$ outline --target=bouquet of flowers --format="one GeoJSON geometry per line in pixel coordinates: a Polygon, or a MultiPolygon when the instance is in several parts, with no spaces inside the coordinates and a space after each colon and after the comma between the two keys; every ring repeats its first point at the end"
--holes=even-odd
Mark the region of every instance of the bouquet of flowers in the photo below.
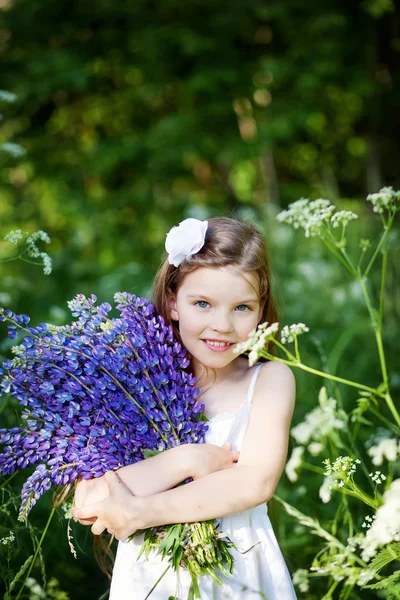
{"type": "MultiPolygon", "coordinates": [[[[195,378],[185,370],[189,363],[185,350],[174,338],[172,329],[157,312],[149,300],[126,293],[117,293],[114,297],[119,316],[115,318],[108,317],[112,307],[107,303],[97,305],[95,296],[78,295],[68,304],[76,320],[65,326],[53,326],[42,323],[35,327],[29,327],[29,317],[0,308],[0,320],[9,322],[9,337],[15,339],[19,329],[27,333],[22,343],[12,348],[14,358],[4,362],[0,371],[0,392],[12,394],[23,407],[20,426],[9,429],[0,429],[0,475],[7,475],[27,467],[37,466],[24,484],[19,519],[24,520],[41,495],[52,486],[71,484],[79,477],[90,479],[180,444],[202,442],[208,426],[202,414],[204,406],[197,402],[198,391],[194,386],[195,378]]],[[[227,574],[232,571],[234,561],[228,549],[234,545],[222,535],[212,520],[206,523],[180,524],[153,528],[146,531],[142,551],[147,555],[154,547],[176,571],[181,565],[188,569],[192,578],[192,592],[198,597],[198,575],[208,574],[221,584],[217,569],[227,574]]]]}

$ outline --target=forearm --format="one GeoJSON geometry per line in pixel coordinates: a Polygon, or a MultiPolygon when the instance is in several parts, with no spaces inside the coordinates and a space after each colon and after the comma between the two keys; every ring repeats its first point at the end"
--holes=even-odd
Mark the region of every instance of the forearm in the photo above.
{"type": "Polygon", "coordinates": [[[123,467],[117,470],[117,473],[120,478],[135,496],[145,496],[159,493],[169,489],[177,485],[186,479],[192,476],[192,470],[191,457],[189,445],[182,445],[163,452],[150,458],[123,467]]]}
{"type": "Polygon", "coordinates": [[[144,518],[143,528],[173,523],[181,523],[202,521],[236,513],[264,503],[273,495],[274,491],[265,478],[261,476],[259,468],[248,466],[239,466],[234,468],[213,473],[178,488],[150,496],[146,500],[146,508],[144,518]]]}

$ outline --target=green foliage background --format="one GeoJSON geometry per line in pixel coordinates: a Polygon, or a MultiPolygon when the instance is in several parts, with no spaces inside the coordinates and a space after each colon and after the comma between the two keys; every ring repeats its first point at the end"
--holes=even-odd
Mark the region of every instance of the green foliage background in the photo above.
{"type": "MultiPolygon", "coordinates": [[[[398,8],[389,0],[312,3],[308,0],[240,0],[227,4],[207,0],[115,1],[0,0],[0,88],[16,93],[18,102],[1,108],[0,140],[20,143],[28,153],[19,161],[0,154],[0,240],[10,229],[46,230],[53,240],[47,250],[55,263],[51,277],[21,261],[0,264],[0,304],[31,315],[33,321],[65,322],[69,317],[65,302],[79,292],[96,294],[101,300],[110,300],[114,292],[125,290],[149,296],[152,278],[161,259],[166,230],[187,216],[205,218],[215,215],[238,215],[255,221],[265,232],[270,247],[283,323],[303,321],[312,329],[305,349],[311,363],[373,386],[379,378],[378,360],[365,308],[353,284],[315,240],[304,240],[301,234],[294,235],[275,221],[276,212],[300,197],[326,197],[344,209],[354,210],[363,218],[352,226],[350,245],[357,249],[360,237],[375,237],[377,222],[363,198],[386,184],[399,189],[400,22],[398,8]]],[[[76,562],[68,550],[65,527],[54,522],[43,552],[49,576],[55,576],[72,599],[99,598],[108,585],[94,562],[86,532],[76,532],[83,549],[76,562]]],[[[318,546],[271,502],[270,513],[290,570],[308,566],[318,546]]],[[[395,325],[400,309],[396,278],[399,262],[398,229],[395,234],[387,284],[386,344],[391,381],[395,391],[400,385],[400,374],[395,362],[395,325]]],[[[321,504],[317,494],[321,480],[316,474],[305,476],[296,489],[283,475],[278,493],[322,519],[331,519],[333,507],[321,504]]],[[[294,424],[316,404],[320,381],[296,373],[299,389],[294,424]]],[[[40,532],[48,512],[50,498],[44,499],[32,512],[32,525],[40,532]]],[[[22,532],[13,566],[16,570],[28,556],[29,537],[22,532]]],[[[0,413],[1,426],[15,421],[15,408],[10,400],[0,413]]],[[[321,577],[310,594],[308,600],[320,600],[326,586],[321,577]]],[[[0,241],[0,259],[12,256],[13,247],[0,241]]],[[[342,389],[344,405],[352,406],[356,396],[342,389]]],[[[11,344],[2,336],[0,351],[5,356],[11,344]]],[[[19,490],[25,476],[12,481],[19,490]]],[[[377,597],[364,591],[362,598],[377,597]]]]}

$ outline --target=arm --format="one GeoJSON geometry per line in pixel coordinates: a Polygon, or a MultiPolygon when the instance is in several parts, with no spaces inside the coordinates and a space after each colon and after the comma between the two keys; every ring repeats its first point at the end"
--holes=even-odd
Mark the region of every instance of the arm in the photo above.
{"type": "Polygon", "coordinates": [[[273,494],[280,478],[287,456],[289,429],[294,407],[295,389],[294,376],[288,367],[280,363],[271,362],[263,366],[258,377],[249,424],[237,467],[209,474],[199,479],[179,488],[141,498],[131,496],[125,485],[115,476],[107,480],[110,490],[110,501],[105,501],[76,514],[80,518],[95,514],[99,516],[98,522],[92,528],[92,533],[99,534],[106,528],[114,533],[118,539],[124,538],[135,530],[170,523],[182,523],[215,518],[238,512],[267,501],[273,494]]]}
{"type": "MultiPolygon", "coordinates": [[[[194,480],[216,470],[230,468],[238,459],[239,453],[230,450],[231,445],[229,441],[222,447],[210,444],[186,444],[172,448],[148,459],[125,466],[116,471],[119,478],[134,496],[144,496],[158,493],[175,486],[191,476],[194,480]]],[[[75,493],[74,506],[78,508],[98,502],[108,497],[108,486],[104,476],[87,480],[80,479],[77,484],[75,493]]],[[[82,524],[88,524],[94,521],[81,519],[82,524]]]]}
{"type": "Polygon", "coordinates": [[[170,523],[199,521],[220,517],[242,511],[268,501],[274,493],[285,465],[287,455],[290,424],[294,408],[295,394],[295,381],[292,371],[283,363],[269,362],[261,368],[256,385],[250,419],[237,468],[213,473],[179,488],[146,498],[146,509],[142,511],[140,528],[170,523]]]}

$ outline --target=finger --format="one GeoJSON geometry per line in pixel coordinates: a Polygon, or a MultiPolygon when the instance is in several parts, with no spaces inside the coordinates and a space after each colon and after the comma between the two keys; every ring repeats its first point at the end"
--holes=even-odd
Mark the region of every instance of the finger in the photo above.
{"type": "Polygon", "coordinates": [[[95,523],[92,525],[91,530],[94,535],[101,535],[104,531],[106,528],[105,523],[99,519],[97,519],[95,523]]]}
{"type": "Polygon", "coordinates": [[[111,493],[111,490],[116,488],[116,486],[119,486],[124,483],[122,481],[114,471],[110,470],[110,471],[105,472],[104,477],[106,481],[110,491],[111,493]]]}
{"type": "Polygon", "coordinates": [[[238,451],[232,451],[232,458],[233,462],[237,462],[239,460],[240,452],[238,451]]]}
{"type": "Polygon", "coordinates": [[[91,525],[97,520],[97,517],[91,517],[93,518],[83,519],[78,519],[79,523],[86,526],[91,525]]]}
{"type": "Polygon", "coordinates": [[[232,446],[232,442],[228,441],[222,446],[225,448],[229,450],[231,450],[232,446]]]}
{"type": "Polygon", "coordinates": [[[99,503],[94,503],[94,504],[79,508],[74,508],[72,509],[72,513],[73,517],[79,520],[80,519],[86,519],[96,517],[100,516],[99,515],[100,510],[99,507],[99,503]]]}

